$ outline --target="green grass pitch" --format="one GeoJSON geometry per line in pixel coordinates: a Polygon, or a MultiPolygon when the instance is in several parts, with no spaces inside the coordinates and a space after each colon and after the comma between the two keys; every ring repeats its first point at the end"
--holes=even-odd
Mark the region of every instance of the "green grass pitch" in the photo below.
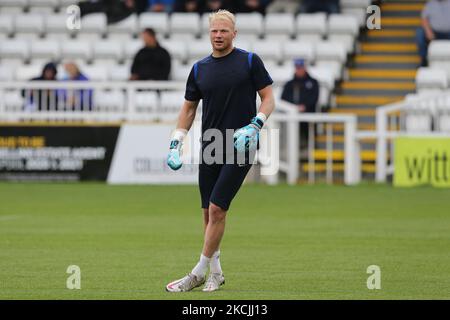
{"type": "Polygon", "coordinates": [[[202,223],[197,186],[109,186],[104,184],[84,183],[64,184],[0,183],[0,299],[450,299],[450,190],[429,188],[397,189],[387,185],[363,185],[354,187],[318,185],[310,186],[279,186],[245,185],[236,198],[228,215],[226,231],[222,246],[222,264],[227,282],[218,293],[202,293],[199,287],[193,292],[177,294],[164,292],[165,284],[184,275],[196,264],[202,245],[202,223]],[[66,289],[67,268],[70,264],[81,267],[81,290],[66,289]],[[370,275],[365,272],[370,264],[381,267],[381,290],[367,290],[366,282],[370,275]]]}

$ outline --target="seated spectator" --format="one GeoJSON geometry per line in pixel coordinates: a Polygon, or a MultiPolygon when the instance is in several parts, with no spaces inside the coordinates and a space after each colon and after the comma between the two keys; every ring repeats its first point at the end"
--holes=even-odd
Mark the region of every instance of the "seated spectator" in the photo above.
{"type": "Polygon", "coordinates": [[[325,12],[329,14],[335,13],[339,13],[340,11],[340,5],[339,0],[303,0],[302,3],[301,7],[300,12],[308,13],[325,12]]]}
{"type": "Polygon", "coordinates": [[[142,49],[140,49],[134,58],[131,68],[131,75],[130,80],[169,80],[171,65],[171,57],[167,50],[160,46],[156,38],[154,30],[150,28],[146,28],[141,34],[141,36],[145,45],[142,49]]]}
{"type": "Polygon", "coordinates": [[[152,12],[172,12],[173,10],[174,0],[148,0],[148,10],[152,12]]]}
{"type": "Polygon", "coordinates": [[[235,12],[235,8],[232,5],[232,1],[230,0],[206,0],[203,7],[203,12],[211,12],[216,11],[220,9],[225,9],[230,11],[235,12]]]}
{"type": "Polygon", "coordinates": [[[178,12],[196,12],[201,13],[203,8],[203,1],[197,0],[175,0],[173,11],[178,12]]]}
{"type": "MultiPolygon", "coordinates": [[[[73,90],[69,89],[67,90],[61,90],[60,95],[64,98],[65,106],[64,108],[70,110],[92,110],[93,102],[93,93],[91,89],[79,89],[73,90]]],[[[72,62],[64,63],[64,70],[66,74],[63,78],[64,81],[89,81],[88,77],[84,75],[76,64],[72,62]]]]}
{"type": "Polygon", "coordinates": [[[273,1],[271,0],[239,0],[234,2],[237,3],[236,12],[242,12],[246,13],[253,12],[258,12],[262,14],[265,14],[266,9],[268,5],[273,1]]]}
{"type": "Polygon", "coordinates": [[[299,11],[300,0],[275,0],[275,1],[271,2],[268,7],[267,6],[266,12],[271,13],[294,13],[299,11]]]}
{"type": "Polygon", "coordinates": [[[441,39],[450,40],[450,0],[430,0],[425,6],[422,12],[422,28],[417,29],[416,37],[420,55],[421,57],[421,65],[425,67],[428,63],[427,58],[428,45],[432,40],[441,39]]]}
{"type": "MultiPolygon", "coordinates": [[[[58,101],[57,90],[39,89],[22,90],[22,96],[25,97],[25,109],[30,111],[39,110],[39,111],[44,110],[55,109],[58,101]]],[[[30,81],[56,81],[57,69],[56,64],[50,62],[45,65],[40,76],[34,78],[30,81]]]]}
{"type": "Polygon", "coordinates": [[[119,22],[134,13],[139,14],[147,10],[148,4],[148,0],[92,0],[90,1],[85,1],[79,2],[80,12],[81,16],[83,16],[92,13],[104,12],[106,15],[108,24],[119,22]]]}
{"type": "MultiPolygon", "coordinates": [[[[286,83],[283,89],[281,99],[296,105],[299,112],[315,113],[319,95],[319,86],[318,81],[310,76],[306,69],[305,62],[302,58],[294,60],[295,70],[294,78],[286,83]]],[[[301,123],[300,128],[300,135],[301,141],[307,141],[308,135],[308,123],[301,123]]]]}

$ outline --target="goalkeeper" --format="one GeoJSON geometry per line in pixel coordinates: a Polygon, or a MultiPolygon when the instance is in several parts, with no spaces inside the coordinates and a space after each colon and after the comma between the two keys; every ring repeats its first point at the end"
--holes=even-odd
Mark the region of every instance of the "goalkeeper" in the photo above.
{"type": "Polygon", "coordinates": [[[234,15],[224,9],[211,14],[209,18],[209,30],[212,47],[212,54],[194,64],[188,77],[185,94],[185,100],[179,115],[177,127],[172,137],[168,159],[168,165],[175,171],[182,166],[180,155],[183,141],[194,120],[199,100],[203,98],[202,127],[202,153],[199,168],[199,186],[203,211],[204,233],[204,242],[200,260],[188,275],[167,285],[166,290],[172,292],[189,291],[204,284],[203,291],[216,291],[225,281],[219,258],[220,253],[219,246],[224,233],[226,215],[232,200],[242,184],[251,166],[251,162],[248,155],[256,150],[259,137],[259,132],[267,118],[274,109],[274,99],[272,89],[272,80],[258,55],[233,47],[233,41],[237,34],[234,15]],[[212,148],[208,137],[212,131],[222,133],[221,148],[212,148]],[[256,92],[261,97],[261,104],[256,114],[256,92]],[[227,139],[226,129],[235,130],[232,139],[227,139]],[[246,155],[244,162],[240,161],[242,153],[246,155]],[[232,151],[230,160],[228,149],[232,151]],[[209,269],[209,277],[205,278],[209,269]],[[216,161],[211,163],[212,158],[216,161]]]}

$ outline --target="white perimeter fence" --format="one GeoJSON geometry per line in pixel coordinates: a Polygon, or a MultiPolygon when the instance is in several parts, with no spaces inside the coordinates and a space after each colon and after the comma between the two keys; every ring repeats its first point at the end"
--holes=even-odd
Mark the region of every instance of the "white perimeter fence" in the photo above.
{"type": "MultiPolygon", "coordinates": [[[[343,172],[344,183],[350,185],[361,181],[360,140],[366,138],[377,138],[376,181],[383,182],[393,171],[393,147],[392,139],[400,135],[443,136],[450,136],[450,93],[444,93],[407,98],[402,102],[378,108],[376,117],[377,131],[357,131],[357,116],[338,114],[303,114],[297,112],[295,106],[280,100],[276,101],[276,111],[269,119],[266,127],[280,130],[279,141],[274,141],[279,159],[279,172],[284,173],[289,184],[295,184],[301,177],[300,161],[305,158],[308,169],[305,174],[308,182],[313,183],[316,179],[314,150],[316,133],[325,135],[325,178],[328,183],[333,183],[333,125],[341,125],[344,131],[343,148],[344,155],[343,172]],[[300,123],[307,123],[309,135],[306,148],[301,149],[299,134],[300,123]]],[[[0,122],[66,122],[79,121],[87,123],[114,122],[174,122],[184,98],[185,82],[136,81],[132,82],[85,82],[81,81],[69,82],[31,81],[33,82],[0,82],[0,122]]],[[[278,183],[278,174],[276,177],[266,178],[269,183],[278,183]]]]}

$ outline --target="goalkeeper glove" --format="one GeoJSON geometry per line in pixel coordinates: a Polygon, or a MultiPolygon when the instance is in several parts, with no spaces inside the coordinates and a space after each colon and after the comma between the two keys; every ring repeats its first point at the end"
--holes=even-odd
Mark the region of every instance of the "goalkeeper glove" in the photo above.
{"type": "Polygon", "coordinates": [[[182,154],[183,138],[184,138],[186,134],[187,133],[181,130],[176,130],[170,143],[170,149],[167,161],[168,166],[173,170],[177,170],[181,168],[182,164],[181,156],[182,154]]]}
{"type": "Polygon", "coordinates": [[[259,132],[263,126],[266,120],[266,116],[262,113],[258,113],[257,116],[252,119],[250,124],[244,127],[239,129],[235,132],[233,136],[234,140],[234,145],[235,149],[239,152],[251,151],[255,151],[257,147],[259,138],[259,132]]]}

